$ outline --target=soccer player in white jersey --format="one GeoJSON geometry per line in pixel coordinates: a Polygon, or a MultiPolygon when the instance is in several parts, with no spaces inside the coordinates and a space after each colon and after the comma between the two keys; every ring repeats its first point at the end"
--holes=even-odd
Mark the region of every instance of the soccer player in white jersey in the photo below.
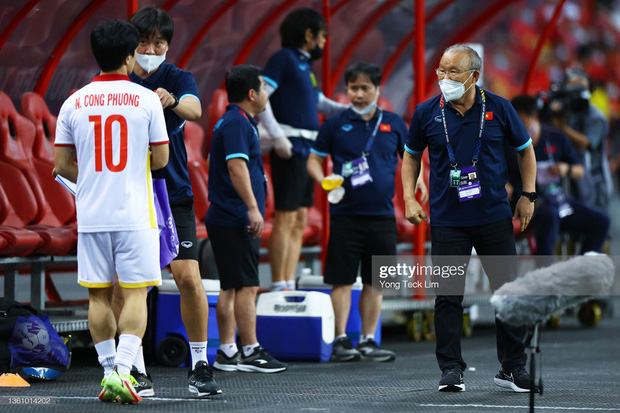
{"type": "Polygon", "coordinates": [[[141,398],[135,391],[130,374],[132,363],[146,329],[147,317],[147,287],[160,283],[159,243],[152,188],[151,169],[158,169],[167,165],[169,153],[167,132],[161,103],[155,93],[130,81],[128,74],[132,72],[135,62],[135,51],[139,42],[138,32],[131,24],[118,20],[97,26],[90,34],[91,49],[102,72],[92,82],[75,93],[63,104],[58,119],[54,154],[55,172],[77,183],[76,205],[78,228],[78,282],[89,289],[89,327],[104,373],[103,388],[99,396],[102,401],[140,402],[141,398]],[[111,306],[112,291],[116,272],[125,300],[117,326],[111,306]],[[120,335],[117,348],[113,339],[118,328],[120,335]]]}

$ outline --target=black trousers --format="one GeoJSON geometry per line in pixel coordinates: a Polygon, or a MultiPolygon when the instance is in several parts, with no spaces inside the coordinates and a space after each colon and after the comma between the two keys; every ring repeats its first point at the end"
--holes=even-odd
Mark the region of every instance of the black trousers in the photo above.
{"type": "MultiPolygon", "coordinates": [[[[468,265],[473,246],[481,259],[483,268],[489,279],[493,292],[506,282],[513,280],[517,273],[517,258],[511,219],[506,219],[491,224],[469,227],[431,227],[431,236],[433,265],[468,265]]],[[[452,367],[459,367],[465,371],[466,365],[461,354],[461,339],[463,320],[463,309],[462,305],[465,282],[465,276],[455,276],[441,280],[441,286],[437,291],[435,306],[436,357],[441,370],[452,367]]],[[[506,369],[511,369],[517,366],[526,364],[527,358],[523,341],[526,331],[525,327],[515,327],[503,323],[496,318],[497,354],[499,362],[506,369]]]]}

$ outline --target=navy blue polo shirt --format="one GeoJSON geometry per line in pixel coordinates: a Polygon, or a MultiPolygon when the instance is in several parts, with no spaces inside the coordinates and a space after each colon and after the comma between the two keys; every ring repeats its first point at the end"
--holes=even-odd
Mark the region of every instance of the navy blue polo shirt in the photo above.
{"type": "MultiPolygon", "coordinates": [[[[544,162],[550,160],[549,151],[551,152],[554,162],[565,162],[571,165],[578,165],[582,163],[577,152],[572,145],[567,135],[555,128],[541,123],[541,135],[534,147],[535,154],[537,162],[544,162]]],[[[506,157],[508,164],[509,181],[515,189],[517,195],[521,193],[522,189],[522,182],[518,166],[518,160],[516,154],[513,149],[506,148],[506,157]]],[[[537,185],[537,191],[543,191],[543,189],[537,185]]],[[[561,178],[558,176],[557,183],[561,183],[561,178]]]]}
{"type": "MultiPolygon", "coordinates": [[[[505,141],[519,152],[532,143],[524,125],[508,100],[484,90],[486,98],[486,117],[479,160],[476,166],[478,173],[482,197],[459,202],[457,189],[449,186],[449,175],[451,168],[447,149],[440,105],[443,101],[443,94],[438,95],[418,105],[413,115],[405,150],[413,154],[421,154],[428,146],[430,166],[430,215],[431,225],[442,227],[475,226],[487,224],[511,217],[511,211],[505,188],[507,180],[507,168],[505,158],[505,141]]],[[[449,137],[459,169],[472,167],[472,157],[479,132],[482,104],[481,89],[476,86],[476,103],[463,116],[449,103],[445,105],[445,115],[449,137]]]]}
{"type": "MultiPolygon", "coordinates": [[[[263,72],[263,80],[276,89],[270,96],[270,102],[275,117],[278,122],[296,128],[311,130],[319,130],[318,108],[319,94],[318,84],[312,70],[312,61],[299,50],[290,48],[283,48],[272,56],[267,63],[263,72]]],[[[308,155],[313,142],[304,138],[290,138],[293,145],[293,152],[306,156],[308,155]]]]}
{"type": "Polygon", "coordinates": [[[206,222],[224,226],[237,227],[247,227],[250,223],[247,215],[248,208],[235,190],[228,171],[227,160],[235,158],[242,158],[246,160],[250,176],[252,189],[260,211],[264,218],[265,212],[265,178],[257,129],[257,122],[237,105],[229,105],[221,119],[216,123],[211,140],[208,189],[208,197],[210,204],[206,217],[206,222]]]}
{"type": "MultiPolygon", "coordinates": [[[[402,148],[407,135],[406,125],[399,116],[391,112],[383,111],[383,118],[367,157],[370,171],[373,182],[353,189],[351,185],[350,178],[346,178],[343,184],[346,192],[344,197],[339,204],[330,204],[330,215],[372,215],[377,216],[394,215],[394,207],[392,201],[395,191],[395,174],[398,162],[398,155],[402,156],[402,148]]],[[[349,109],[337,115],[326,119],[321,127],[316,141],[311,151],[322,157],[332,156],[334,173],[341,173],[343,163],[360,158],[377,124],[380,111],[377,111],[372,119],[366,121],[349,109]]]]}
{"type": "MultiPolygon", "coordinates": [[[[154,178],[165,178],[170,202],[193,194],[187,164],[187,154],[184,139],[184,131],[185,121],[170,108],[165,108],[164,113],[168,135],[170,142],[170,150],[169,161],[166,167],[152,172],[154,178]]],[[[143,79],[134,73],[130,73],[130,79],[134,82],[153,90],[161,87],[172,93],[180,99],[190,96],[198,99],[198,93],[196,81],[191,73],[178,68],[172,64],[164,62],[156,71],[145,79],[143,79]]]]}

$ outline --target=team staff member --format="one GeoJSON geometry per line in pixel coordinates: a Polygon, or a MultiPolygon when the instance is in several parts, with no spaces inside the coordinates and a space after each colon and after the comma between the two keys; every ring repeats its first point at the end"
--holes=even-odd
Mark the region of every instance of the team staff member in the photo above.
{"type": "Polygon", "coordinates": [[[272,273],[272,290],[295,289],[294,279],[302,245],[303,232],[307,221],[307,209],[313,205],[313,182],[306,169],[308,156],[319,127],[318,114],[335,115],[348,107],[326,98],[320,91],[312,69],[313,62],[321,58],[327,35],[325,19],[317,12],[309,8],[303,8],[292,11],[279,27],[283,48],[270,58],[264,70],[264,77],[270,97],[270,104],[258,118],[273,138],[274,149],[270,155],[275,205],[274,224],[269,243],[270,264],[272,273]]]}
{"type": "Polygon", "coordinates": [[[216,123],[212,137],[209,170],[209,199],[211,203],[206,216],[206,224],[221,282],[221,289],[216,309],[221,345],[213,367],[227,371],[238,370],[252,372],[274,373],[286,370],[287,366],[272,357],[260,346],[256,337],[256,296],[259,284],[258,269],[260,238],[264,228],[265,200],[266,181],[262,162],[257,125],[254,116],[265,109],[268,97],[259,67],[248,65],[242,65],[232,68],[226,75],[226,88],[230,104],[221,119],[216,123]],[[240,338],[243,345],[242,354],[238,351],[235,339],[236,326],[238,326],[240,338]]]}
{"type": "MultiPolygon", "coordinates": [[[[196,82],[192,74],[164,61],[173,36],[174,24],[170,16],[164,10],[146,7],[136,12],[129,20],[140,32],[140,44],[137,50],[137,63],[130,77],[133,81],[155,91],[159,97],[163,108],[170,142],[170,161],[166,167],[154,174],[154,178],[165,178],[172,212],[175,222],[180,244],[178,256],[169,264],[180,294],[182,320],[185,326],[190,344],[191,366],[188,376],[188,390],[200,396],[220,394],[221,390],[215,381],[206,357],[208,330],[208,304],[202,283],[199,270],[193,193],[187,166],[187,154],[184,141],[184,126],[186,121],[197,121],[202,115],[196,82]]],[[[134,376],[140,384],[140,389],[144,395],[154,396],[152,382],[145,372],[143,356],[140,352],[135,362],[134,376]]]]}
{"type": "Polygon", "coordinates": [[[76,92],[63,104],[58,118],[54,154],[55,172],[77,183],[76,203],[78,228],[78,282],[89,289],[89,327],[100,363],[104,369],[103,388],[98,398],[105,402],[138,403],[141,399],[134,388],[130,374],[132,363],[140,345],[147,324],[146,287],[160,284],[161,276],[159,265],[159,238],[155,215],[150,170],[164,167],[168,160],[168,140],[162,108],[155,93],[130,82],[128,75],[133,70],[139,38],[137,30],[129,23],[117,20],[97,26],[91,33],[91,48],[101,71],[90,84],[76,92]],[[125,298],[117,324],[112,310],[111,299],[116,274],[125,298]],[[120,335],[117,348],[114,339],[117,329],[120,335]]]}
{"type": "MultiPolygon", "coordinates": [[[[414,197],[414,183],[418,177],[423,150],[428,146],[430,166],[430,218],[433,265],[467,265],[473,246],[479,256],[515,256],[514,260],[502,260],[501,265],[493,265],[489,258],[483,259],[482,263],[493,291],[516,275],[516,253],[510,209],[505,188],[507,169],[504,153],[505,141],[518,151],[519,165],[524,191],[515,208],[515,217],[520,218],[522,232],[527,226],[534,212],[536,168],[535,156],[528,133],[508,100],[476,87],[482,63],[478,54],[469,47],[458,44],[446,49],[436,71],[442,93],[417,106],[412,119],[402,171],[406,216],[414,225],[429,219],[414,197]],[[450,260],[441,256],[459,257],[450,260]]],[[[441,280],[435,303],[436,354],[442,375],[438,391],[465,391],[463,375],[466,365],[461,355],[462,305],[465,276],[452,276],[441,280]]],[[[500,323],[496,318],[497,350],[501,368],[494,380],[497,385],[511,388],[518,392],[530,392],[529,376],[524,367],[526,362],[523,341],[525,330],[500,323]]]]}
{"type": "Polygon", "coordinates": [[[320,184],[324,178],[322,163],[329,154],[333,160],[333,170],[344,177],[345,195],[339,203],[330,205],[330,231],[324,275],[325,282],[333,285],[331,295],[335,318],[336,336],[333,346],[332,361],[357,361],[364,357],[376,361],[392,361],[395,357],[394,352],[379,348],[374,338],[381,310],[382,292],[372,287],[371,266],[373,255],[396,255],[397,233],[392,200],[395,192],[394,181],[397,166],[407,134],[406,125],[398,115],[378,108],[377,103],[382,75],[379,68],[372,64],[362,62],[351,66],[345,71],[345,82],[351,107],[340,114],[326,120],[323,124],[308,160],[307,167],[310,176],[320,184]],[[354,348],[345,331],[351,305],[351,290],[357,276],[360,261],[363,286],[359,303],[359,310],[362,322],[362,334],[358,347],[354,348]]]}

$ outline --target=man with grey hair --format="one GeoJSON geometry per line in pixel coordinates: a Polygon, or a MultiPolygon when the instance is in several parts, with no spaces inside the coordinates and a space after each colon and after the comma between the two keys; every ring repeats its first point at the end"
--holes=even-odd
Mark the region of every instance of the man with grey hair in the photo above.
{"type": "MultiPolygon", "coordinates": [[[[527,227],[534,211],[536,163],[532,142],[522,122],[508,100],[477,87],[476,83],[480,75],[481,59],[472,48],[458,44],[446,49],[436,70],[441,93],[416,107],[411,123],[403,160],[402,177],[407,218],[415,225],[430,220],[414,196],[414,189],[420,170],[423,151],[428,147],[430,166],[430,197],[431,253],[434,266],[453,265],[467,267],[473,247],[480,257],[492,289],[496,289],[516,276],[516,251],[513,233],[512,214],[504,186],[507,180],[507,167],[504,155],[504,144],[508,143],[517,150],[523,186],[522,196],[515,207],[514,217],[520,219],[521,232],[527,227]],[[503,256],[498,260],[490,256],[503,256]]],[[[467,366],[461,355],[461,334],[463,322],[463,299],[465,276],[456,275],[437,280],[435,307],[436,355],[442,375],[438,391],[465,391],[463,372],[467,366]]],[[[507,325],[496,319],[497,352],[501,367],[494,380],[497,385],[519,392],[530,392],[529,376],[524,367],[527,361],[523,341],[525,330],[507,325]]]]}

